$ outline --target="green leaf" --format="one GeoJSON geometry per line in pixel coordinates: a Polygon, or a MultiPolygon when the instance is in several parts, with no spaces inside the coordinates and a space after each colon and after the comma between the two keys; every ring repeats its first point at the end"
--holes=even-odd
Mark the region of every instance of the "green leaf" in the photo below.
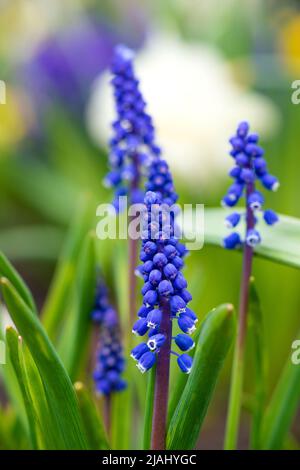
{"type": "Polygon", "coordinates": [[[289,356],[266,411],[263,422],[262,441],[262,448],[267,450],[272,449],[281,449],[297,411],[300,401],[300,365],[293,364],[290,356],[289,356]]]}
{"type": "MultiPolygon", "coordinates": [[[[186,384],[189,377],[187,374],[184,374],[179,371],[175,385],[170,391],[170,399],[168,409],[168,422],[169,424],[184,390],[186,384]]],[[[205,316],[205,317],[195,333],[193,338],[196,345],[198,342],[199,336],[205,324],[205,321],[209,318],[209,314],[205,316]]],[[[192,349],[194,350],[189,351],[189,355],[194,358],[195,353],[197,348],[192,349]]]]}
{"type": "Polygon", "coordinates": [[[251,354],[253,350],[254,368],[255,374],[254,381],[255,385],[254,396],[254,408],[252,412],[252,426],[250,438],[250,445],[252,449],[260,449],[261,433],[261,429],[266,397],[265,385],[266,383],[266,360],[264,338],[264,333],[263,320],[259,298],[255,286],[254,278],[250,278],[249,306],[248,327],[248,336],[249,346],[252,346],[251,354]]]}
{"type": "Polygon", "coordinates": [[[154,398],[155,382],[156,366],[153,366],[149,372],[148,375],[147,391],[146,395],[145,408],[144,427],[143,442],[143,449],[147,450],[151,449],[151,444],[152,424],[153,412],[154,398]]]}
{"type": "Polygon", "coordinates": [[[167,449],[192,449],[196,444],[203,421],[215,387],[218,376],[234,336],[235,330],[235,319],[233,307],[227,304],[218,307],[210,312],[200,333],[194,358],[194,364],[191,372],[179,402],[171,419],[167,436],[167,449]]]}
{"type": "Polygon", "coordinates": [[[36,307],[32,295],[30,291],[21,277],[6,257],[1,251],[0,253],[0,277],[6,277],[14,286],[17,291],[24,301],[32,311],[37,312],[36,307]]]}
{"type": "Polygon", "coordinates": [[[9,312],[19,332],[24,339],[29,349],[33,359],[39,371],[47,397],[48,402],[60,433],[60,438],[63,444],[60,449],[86,449],[86,444],[81,419],[79,412],[77,399],[71,382],[60,360],[42,325],[37,317],[25,303],[16,290],[6,278],[1,278],[1,284],[3,296],[9,312]]]}
{"type": "MultiPolygon", "coordinates": [[[[278,223],[272,227],[268,226],[264,223],[260,223],[260,231],[262,239],[262,243],[255,249],[255,255],[264,258],[283,264],[300,268],[300,219],[278,214],[280,219],[278,223]]],[[[205,243],[218,246],[221,246],[223,237],[227,234],[224,224],[224,220],[229,211],[225,209],[213,208],[205,209],[205,243]],[[220,227],[224,227],[223,231],[220,227]]],[[[187,233],[191,231],[192,223],[192,217],[185,217],[184,231],[187,233]]]]}
{"type": "MultiPolygon", "coordinates": [[[[28,435],[28,424],[26,412],[24,404],[24,400],[18,383],[14,369],[11,361],[7,360],[6,361],[5,367],[0,367],[1,382],[4,387],[10,402],[18,417],[19,422],[18,425],[21,431],[25,436],[28,435]]],[[[0,339],[5,342],[5,337],[4,332],[5,328],[2,321],[3,319],[3,313],[2,311],[4,306],[0,302],[0,339]]]]}
{"type": "Polygon", "coordinates": [[[19,349],[19,345],[18,334],[12,327],[8,327],[6,331],[6,340],[9,354],[11,362],[13,366],[16,377],[18,381],[24,402],[26,412],[28,421],[28,426],[31,443],[33,449],[38,449],[38,443],[36,423],[35,416],[31,399],[27,386],[23,364],[23,360],[20,360],[19,349]]]}
{"type": "Polygon", "coordinates": [[[84,238],[90,227],[91,219],[90,197],[86,194],[81,200],[72,224],[71,225],[67,239],[62,251],[46,301],[42,313],[42,320],[48,334],[51,339],[55,338],[60,328],[61,323],[64,318],[64,314],[71,295],[76,272],[77,263],[80,247],[84,238]]]}
{"type": "Polygon", "coordinates": [[[60,434],[56,421],[50,412],[45,391],[43,385],[39,372],[33,360],[29,351],[25,346],[21,337],[17,335],[16,331],[10,327],[7,331],[7,342],[10,346],[10,353],[24,401],[25,407],[28,416],[29,428],[33,439],[33,447],[40,449],[60,449],[63,444],[59,438],[60,434]]]}
{"type": "Polygon", "coordinates": [[[84,355],[89,336],[89,331],[92,325],[91,318],[91,312],[93,308],[95,299],[96,281],[95,241],[95,235],[92,231],[87,236],[81,249],[77,268],[75,284],[75,305],[73,310],[70,310],[71,315],[68,317],[65,328],[62,335],[61,340],[64,346],[62,350],[63,356],[63,361],[72,380],[76,378],[82,358],[84,355]]]}
{"type": "Polygon", "coordinates": [[[224,448],[226,450],[233,450],[237,448],[238,432],[240,419],[240,415],[242,403],[243,382],[244,374],[244,348],[238,348],[238,338],[236,338],[235,350],[234,352],[231,376],[229,402],[226,425],[225,431],[224,448]]]}
{"type": "MultiPolygon", "coordinates": [[[[121,392],[111,394],[111,445],[112,449],[124,450],[131,448],[131,437],[133,419],[132,417],[133,401],[132,384],[128,384],[129,386],[121,392]]],[[[127,375],[126,373],[125,377],[126,379],[127,375]]]]}
{"type": "Polygon", "coordinates": [[[107,450],[110,448],[107,439],[106,433],[104,427],[102,418],[96,405],[93,399],[88,391],[84,385],[80,382],[76,382],[74,386],[78,398],[80,411],[85,429],[89,449],[94,450],[107,450]]]}

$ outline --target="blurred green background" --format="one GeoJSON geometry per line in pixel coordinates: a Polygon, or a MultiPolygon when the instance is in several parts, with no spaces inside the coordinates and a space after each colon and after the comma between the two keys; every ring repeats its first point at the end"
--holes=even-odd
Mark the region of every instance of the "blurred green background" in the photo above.
{"type": "MultiPolygon", "coordinates": [[[[105,144],[111,113],[105,77],[114,45],[122,41],[137,50],[137,73],[145,87],[145,97],[157,126],[159,139],[172,168],[181,203],[203,203],[207,206],[218,206],[229,182],[226,170],[230,164],[226,142],[239,120],[250,120],[253,130],[260,131],[270,171],[280,177],[281,189],[267,198],[269,206],[284,214],[300,217],[299,156],[300,132],[300,107],[291,103],[292,82],[300,77],[300,1],[216,0],[121,0],[83,1],[1,0],[0,5],[0,79],[6,83],[6,104],[0,104],[0,248],[13,262],[30,286],[39,304],[43,303],[63,240],[81,193],[90,192],[94,205],[110,201],[111,193],[102,187],[102,179],[107,169],[107,148],[105,144]]],[[[300,274],[298,270],[255,259],[254,272],[263,308],[268,359],[268,384],[270,393],[300,331],[300,274]]],[[[212,307],[223,302],[238,303],[241,255],[205,246],[187,259],[186,275],[194,298],[192,306],[201,319],[212,307]]],[[[200,446],[204,448],[222,447],[228,392],[230,362],[229,358],[203,430],[200,446]]],[[[245,412],[240,447],[247,447],[247,416],[245,412]]],[[[246,387],[251,391],[253,376],[250,362],[246,376],[246,387]]],[[[300,440],[300,425],[296,418],[293,435],[300,440]]]]}

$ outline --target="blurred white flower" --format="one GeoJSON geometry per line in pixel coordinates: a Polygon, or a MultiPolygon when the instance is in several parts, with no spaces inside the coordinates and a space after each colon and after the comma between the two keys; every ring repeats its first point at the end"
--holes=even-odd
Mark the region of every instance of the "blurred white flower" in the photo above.
{"type": "MultiPolygon", "coordinates": [[[[230,66],[216,49],[205,45],[186,43],[172,37],[153,37],[144,50],[137,55],[136,64],[136,71],[141,81],[141,88],[157,129],[157,139],[164,151],[164,155],[175,175],[184,179],[191,187],[208,186],[226,176],[226,171],[232,162],[226,153],[228,148],[228,139],[235,131],[237,124],[242,120],[249,120],[253,130],[264,136],[270,135],[278,126],[279,118],[277,110],[270,100],[263,96],[243,88],[235,80],[230,66]]],[[[112,93],[109,84],[109,74],[103,74],[94,84],[87,110],[87,126],[92,137],[99,145],[105,145],[111,133],[110,126],[114,116],[112,93]]]]}

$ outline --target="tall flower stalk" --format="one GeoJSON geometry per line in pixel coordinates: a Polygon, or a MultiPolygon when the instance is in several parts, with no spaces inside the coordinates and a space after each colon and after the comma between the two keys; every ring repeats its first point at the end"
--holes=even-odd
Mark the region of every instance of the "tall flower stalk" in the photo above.
{"type": "Polygon", "coordinates": [[[238,127],[236,135],[229,139],[232,147],[230,154],[235,161],[235,165],[230,174],[234,181],[222,201],[223,206],[234,207],[241,198],[245,197],[245,212],[234,212],[226,217],[225,223],[228,228],[232,229],[238,226],[241,220],[245,218],[245,240],[242,240],[240,235],[236,230],[224,238],[223,244],[226,249],[233,249],[243,245],[243,263],[240,292],[238,327],[238,332],[235,350],[232,375],[228,416],[225,439],[225,449],[236,449],[242,397],[244,360],[244,353],[247,330],[247,319],[249,300],[249,287],[252,270],[252,264],[254,248],[261,242],[260,234],[256,227],[261,212],[264,220],[269,226],[275,224],[278,220],[277,214],[271,210],[263,210],[264,196],[255,188],[258,180],[267,190],[277,191],[279,183],[276,177],[268,173],[266,161],[263,157],[265,151],[258,145],[259,135],[249,133],[249,124],[243,121],[238,127]]]}
{"type": "MultiPolygon", "coordinates": [[[[110,141],[110,150],[109,161],[111,170],[107,175],[104,182],[107,187],[114,187],[115,193],[113,204],[118,213],[121,209],[119,196],[127,196],[130,204],[141,203],[145,194],[141,184],[147,167],[151,158],[160,154],[160,149],[155,143],[155,133],[151,117],[146,112],[146,104],[139,89],[139,82],[136,76],[133,63],[134,59],[134,52],[123,45],[119,45],[115,49],[111,70],[113,77],[111,81],[113,88],[116,112],[117,116],[112,125],[113,135],[110,141]]],[[[129,311],[132,322],[136,311],[136,284],[135,269],[138,257],[138,240],[129,238],[129,311]]]]}
{"type": "Polygon", "coordinates": [[[187,283],[181,271],[184,264],[183,259],[186,253],[186,248],[178,239],[176,235],[175,216],[173,205],[177,198],[168,166],[163,159],[155,159],[151,165],[147,189],[152,189],[146,193],[144,201],[146,210],[143,216],[143,240],[140,258],[143,263],[138,269],[145,282],[142,290],[143,304],[138,313],[139,318],[133,326],[133,333],[143,336],[148,332],[148,341],[141,343],[133,349],[131,355],[137,362],[137,366],[142,373],[152,368],[156,364],[151,446],[153,450],[165,449],[166,443],[166,428],[169,387],[170,355],[174,354],[177,358],[178,365],[183,372],[189,373],[192,366],[192,359],[186,352],[194,347],[194,341],[188,336],[194,332],[197,318],[194,312],[187,307],[192,297],[187,289],[187,283]],[[183,332],[172,337],[173,320],[183,332]],[[179,354],[171,349],[173,343],[184,353],[179,354]]]}

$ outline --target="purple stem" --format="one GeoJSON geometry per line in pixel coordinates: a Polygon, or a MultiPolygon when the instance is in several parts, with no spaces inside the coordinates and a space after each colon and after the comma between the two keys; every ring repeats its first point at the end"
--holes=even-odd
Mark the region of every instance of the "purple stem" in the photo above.
{"type": "Polygon", "coordinates": [[[138,240],[129,239],[129,313],[130,325],[134,324],[136,313],[136,291],[137,281],[135,273],[134,273],[137,265],[138,245],[138,240]]]}
{"type": "MultiPolygon", "coordinates": [[[[245,242],[244,246],[243,263],[243,267],[242,274],[240,295],[239,314],[238,337],[238,351],[242,354],[243,349],[244,345],[247,327],[247,319],[249,296],[249,284],[252,270],[253,248],[245,242]]],[[[252,210],[247,203],[246,218],[246,235],[249,229],[250,230],[254,228],[255,224],[255,218],[252,210]]],[[[248,201],[249,195],[253,192],[255,188],[253,183],[247,185],[246,192],[246,201],[248,201]]]]}
{"type": "Polygon", "coordinates": [[[160,307],[163,313],[160,329],[160,333],[165,335],[166,339],[157,356],[156,377],[155,383],[153,416],[152,431],[152,439],[151,446],[152,450],[166,450],[166,434],[167,412],[168,405],[169,383],[170,361],[170,356],[172,333],[172,324],[169,300],[164,298],[160,303],[160,307]]]}
{"type": "MultiPolygon", "coordinates": [[[[135,271],[138,261],[138,248],[139,242],[137,239],[133,239],[129,238],[129,273],[128,277],[129,281],[129,315],[130,325],[134,324],[136,313],[136,291],[137,281],[135,271]]],[[[133,157],[133,162],[135,166],[136,170],[135,176],[131,183],[130,192],[131,196],[132,192],[139,188],[140,180],[140,171],[138,159],[137,155],[133,157]]],[[[130,198],[130,203],[132,203],[132,198],[130,198]]]]}

